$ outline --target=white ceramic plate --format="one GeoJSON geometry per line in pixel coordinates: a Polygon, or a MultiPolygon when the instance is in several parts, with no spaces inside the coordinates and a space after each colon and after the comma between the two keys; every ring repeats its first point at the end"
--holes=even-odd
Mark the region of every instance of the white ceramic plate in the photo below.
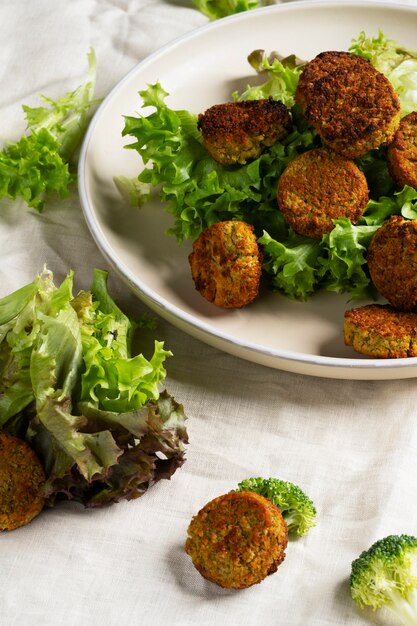
{"type": "Polygon", "coordinates": [[[247,62],[247,56],[253,49],[277,50],[284,55],[294,53],[307,60],[323,50],[346,49],[362,29],[369,36],[377,35],[378,29],[405,45],[414,47],[417,28],[417,6],[379,2],[323,2],[301,1],[242,13],[211,23],[176,40],[141,62],[118,84],[104,101],[93,119],[83,145],[79,170],[80,198],[87,223],[98,246],[120,276],[149,307],[184,331],[205,342],[234,355],[271,367],[304,374],[344,379],[393,379],[417,376],[417,358],[377,360],[361,358],[343,344],[343,313],[351,305],[345,296],[326,293],[318,293],[307,303],[297,303],[273,293],[262,293],[256,302],[242,310],[222,310],[207,302],[195,291],[188,264],[189,243],[181,247],[164,233],[171,224],[171,219],[158,204],[135,211],[124,203],[113,182],[113,177],[119,175],[135,177],[143,166],[137,154],[123,147],[130,139],[122,138],[123,116],[135,114],[142,109],[138,91],[159,80],[170,96],[167,102],[173,108],[185,108],[197,113],[216,103],[227,100],[236,88],[243,89],[254,74],[247,62]]]}

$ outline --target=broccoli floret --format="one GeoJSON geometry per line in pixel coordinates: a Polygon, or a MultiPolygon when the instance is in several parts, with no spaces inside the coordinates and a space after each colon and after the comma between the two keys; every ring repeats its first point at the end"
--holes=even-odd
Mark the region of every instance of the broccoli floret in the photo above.
{"type": "Polygon", "coordinates": [[[287,524],[288,532],[302,536],[307,534],[311,528],[315,526],[316,509],[314,504],[298,486],[292,483],[275,478],[270,478],[266,479],[257,477],[244,480],[238,484],[238,491],[242,491],[246,490],[253,491],[271,500],[276,506],[280,508],[282,515],[287,524]]]}
{"type": "Polygon", "coordinates": [[[417,537],[406,535],[390,535],[376,542],[367,550],[363,552],[352,564],[350,586],[352,597],[358,606],[362,608],[369,606],[374,610],[384,607],[392,612],[403,625],[417,625],[417,537]]]}

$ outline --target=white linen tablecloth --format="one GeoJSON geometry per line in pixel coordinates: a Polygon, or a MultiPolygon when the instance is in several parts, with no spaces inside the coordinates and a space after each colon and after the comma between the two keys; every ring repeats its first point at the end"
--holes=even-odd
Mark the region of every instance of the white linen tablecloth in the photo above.
{"type": "MultiPolygon", "coordinates": [[[[357,610],[350,597],[348,582],[351,561],[378,538],[395,533],[417,534],[416,476],[417,470],[416,380],[365,382],[321,379],[277,371],[235,358],[194,340],[160,318],[156,334],[175,355],[167,363],[167,389],[185,406],[190,442],[185,465],[168,481],[161,481],[139,500],[90,511],[70,502],[45,511],[30,524],[18,530],[0,535],[0,626],[100,626],[152,624],[183,625],[356,625],[372,623],[373,618],[357,610]],[[232,489],[240,480],[252,476],[276,476],[299,484],[317,505],[317,525],[306,538],[289,542],[286,559],[276,574],[248,590],[238,592],[219,589],[198,575],[184,549],[187,526],[192,516],[209,500],[232,489]]],[[[136,64],[163,44],[209,21],[186,0],[35,0],[3,0],[0,5],[0,143],[18,139],[25,128],[21,104],[37,105],[39,92],[56,98],[80,84],[86,72],[86,52],[93,46],[98,62],[97,96],[102,97],[136,64]]],[[[0,297],[31,281],[46,262],[60,281],[72,267],[77,288],[89,288],[94,266],[108,269],[85,224],[76,192],[69,199],[54,202],[41,214],[28,210],[22,202],[0,202],[0,297]]],[[[146,309],[110,271],[110,290],[123,308],[135,316],[146,309]]]]}

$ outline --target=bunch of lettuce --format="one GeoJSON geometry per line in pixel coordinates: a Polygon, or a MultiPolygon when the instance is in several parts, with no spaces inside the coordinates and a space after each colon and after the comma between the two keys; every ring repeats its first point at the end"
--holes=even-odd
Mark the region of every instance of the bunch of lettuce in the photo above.
{"type": "MultiPolygon", "coordinates": [[[[126,116],[123,134],[134,138],[134,142],[125,147],[137,150],[147,167],[139,174],[136,188],[140,193],[136,201],[140,203],[147,199],[152,190],[156,190],[166,209],[174,217],[174,225],[169,231],[181,243],[184,239],[197,237],[203,229],[218,221],[229,219],[241,219],[254,225],[264,252],[264,269],[270,276],[272,288],[294,299],[305,300],[321,287],[337,293],[348,293],[352,299],[370,298],[375,294],[366,264],[366,250],[375,231],[390,214],[415,215],[417,208],[417,191],[407,187],[397,192],[387,167],[385,147],[371,151],[356,161],[368,180],[370,199],[360,220],[355,226],[347,219],[335,220],[335,228],[320,240],[297,235],[287,225],[277,205],[276,188],[280,174],[293,158],[305,151],[321,145],[321,141],[313,129],[306,125],[294,100],[294,95],[304,63],[291,56],[281,59],[275,52],[268,57],[263,50],[255,50],[248,58],[250,64],[266,80],[260,85],[247,87],[242,93],[233,93],[234,100],[269,98],[280,100],[292,111],[293,130],[285,139],[269,148],[258,158],[242,166],[225,167],[217,163],[207,154],[197,127],[197,115],[186,111],[172,110],[166,103],[167,94],[158,82],[139,93],[144,107],[153,107],[154,111],[146,116],[126,116]]],[[[381,34],[377,38],[369,39],[362,33],[352,44],[351,51],[365,56],[392,80],[399,93],[404,114],[414,106],[413,86],[417,78],[417,54],[401,47],[381,34]]]]}
{"type": "Polygon", "coordinates": [[[49,97],[41,96],[46,106],[32,107],[22,105],[27,121],[27,132],[17,142],[6,145],[0,153],[0,197],[7,197],[13,200],[21,197],[29,206],[41,212],[47,200],[56,193],[62,198],[68,196],[71,184],[75,184],[77,179],[71,162],[75,152],[84,134],[89,118],[90,109],[97,102],[93,99],[96,76],[96,59],[94,51],[90,50],[88,57],[89,68],[85,81],[78,88],[55,101],[49,97]]]}
{"type": "Polygon", "coordinates": [[[57,498],[73,499],[91,507],[141,496],[150,485],[162,478],[169,478],[184,461],[184,445],[187,441],[184,410],[166,391],[159,393],[160,384],[166,376],[164,361],[171,353],[165,350],[162,342],[155,341],[153,354],[149,360],[141,354],[131,355],[134,332],[147,324],[146,318],[135,324],[117,306],[107,291],[107,272],[95,270],[91,290],[72,295],[73,275],[71,271],[58,288],[54,285],[52,272],[45,269],[33,282],[0,300],[0,429],[25,439],[43,462],[47,477],[44,493],[47,503],[52,505],[57,498]]]}

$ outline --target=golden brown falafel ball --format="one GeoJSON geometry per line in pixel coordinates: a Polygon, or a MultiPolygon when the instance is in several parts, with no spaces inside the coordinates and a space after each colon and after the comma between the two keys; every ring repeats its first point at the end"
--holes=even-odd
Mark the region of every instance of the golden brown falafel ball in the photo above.
{"type": "Polygon", "coordinates": [[[212,158],[224,165],[245,164],[248,160],[258,158],[266,147],[272,146],[275,142],[284,138],[292,128],[292,122],[289,112],[284,103],[270,99],[230,102],[214,105],[198,117],[198,127],[201,131],[205,147],[212,158]]]}
{"type": "Polygon", "coordinates": [[[35,453],[24,441],[0,431],[0,531],[7,530],[13,530],[28,523],[41,512],[44,502],[41,490],[45,480],[45,475],[41,464],[35,453]]]}
{"type": "Polygon", "coordinates": [[[417,189],[417,111],[409,114],[402,118],[399,127],[396,132],[392,143],[388,147],[387,154],[387,158],[390,174],[398,186],[402,188],[405,184],[417,189]]]}
{"type": "Polygon", "coordinates": [[[263,255],[257,241],[253,226],[242,221],[234,220],[230,220],[216,223],[205,229],[193,243],[193,249],[188,258],[195,287],[205,299],[220,307],[227,308],[240,308],[252,302],[258,294],[262,268],[263,255]]]}
{"type": "Polygon", "coordinates": [[[384,222],[374,235],[368,248],[367,259],[368,267],[371,278],[376,288],[382,296],[386,298],[391,305],[398,309],[405,311],[417,311],[417,220],[407,220],[398,215],[394,215],[384,222]]]}
{"type": "Polygon", "coordinates": [[[389,305],[380,305],[374,304],[355,308],[345,312],[344,321],[344,340],[346,345],[352,346],[355,351],[366,356],[378,358],[401,358],[417,356],[417,313],[400,311],[389,305]]]}
{"type": "Polygon", "coordinates": [[[355,158],[364,154],[369,150],[391,142],[400,121],[400,106],[399,99],[388,79],[374,68],[368,60],[348,52],[329,51],[323,52],[307,63],[300,77],[295,96],[296,101],[300,106],[307,121],[314,127],[325,143],[338,153],[348,158],[355,158]]]}
{"type": "Polygon", "coordinates": [[[333,220],[338,218],[347,217],[354,223],[360,218],[368,200],[368,188],[366,178],[353,161],[347,159],[325,148],[316,148],[308,151],[300,155],[290,162],[279,179],[277,193],[278,205],[285,219],[295,232],[302,235],[319,238],[334,227],[333,220]]]}
{"type": "Polygon", "coordinates": [[[192,520],[188,528],[188,536],[185,547],[186,551],[191,557],[194,565],[202,576],[222,587],[240,589],[259,583],[268,575],[274,573],[284,559],[288,538],[287,527],[279,509],[269,499],[249,491],[229,493],[218,497],[206,504],[192,520]]]}

